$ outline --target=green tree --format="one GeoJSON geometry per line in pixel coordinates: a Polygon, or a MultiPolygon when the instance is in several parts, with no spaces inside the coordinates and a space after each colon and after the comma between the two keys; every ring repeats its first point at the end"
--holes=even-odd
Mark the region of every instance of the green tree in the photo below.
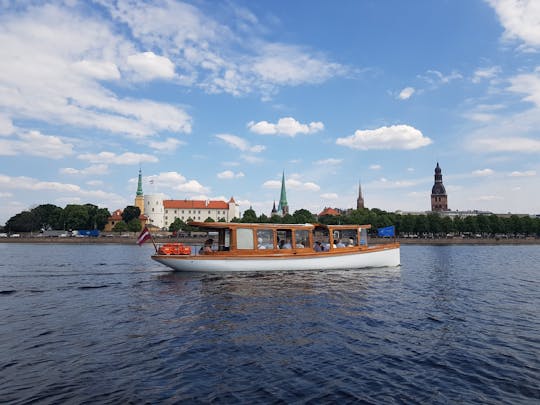
{"type": "Polygon", "coordinates": [[[55,205],[51,204],[44,204],[36,207],[31,210],[35,216],[36,226],[34,230],[37,230],[37,226],[38,228],[47,230],[52,229],[61,229],[63,224],[62,223],[62,217],[63,209],[55,205]]]}
{"type": "Polygon", "coordinates": [[[213,218],[209,217],[208,217],[203,221],[209,223],[215,222],[215,220],[213,218]]]}
{"type": "Polygon", "coordinates": [[[139,207],[133,206],[126,206],[123,211],[122,214],[122,220],[127,223],[129,223],[132,219],[136,218],[138,219],[141,213],[139,207]]]}
{"type": "Polygon", "coordinates": [[[94,221],[94,222],[97,228],[101,231],[103,230],[108,221],[108,219],[111,215],[108,209],[106,208],[98,208],[95,214],[94,221]]]}
{"type": "Polygon", "coordinates": [[[255,211],[251,208],[250,208],[243,212],[242,221],[240,222],[247,223],[256,223],[257,221],[257,217],[255,211]]]}
{"type": "Polygon", "coordinates": [[[123,221],[118,221],[114,226],[112,230],[114,232],[127,232],[128,230],[128,225],[123,221]]]}
{"type": "Polygon", "coordinates": [[[169,226],[169,231],[173,232],[177,232],[180,230],[184,229],[186,226],[186,224],[180,218],[176,218],[173,223],[172,222],[169,226]]]}
{"type": "Polygon", "coordinates": [[[82,205],[70,204],[64,208],[64,222],[67,229],[75,230],[84,229],[88,229],[89,217],[88,209],[82,205]]]}
{"type": "Polygon", "coordinates": [[[137,218],[132,218],[127,224],[128,230],[131,232],[139,232],[141,229],[141,223],[139,219],[137,218]]]}
{"type": "Polygon", "coordinates": [[[294,222],[299,224],[316,222],[315,217],[311,212],[305,209],[299,209],[301,210],[296,210],[293,214],[294,222]]]}
{"type": "Polygon", "coordinates": [[[37,230],[37,223],[36,219],[35,214],[30,211],[24,211],[18,214],[17,214],[6,221],[5,228],[10,232],[29,232],[37,230]]]}

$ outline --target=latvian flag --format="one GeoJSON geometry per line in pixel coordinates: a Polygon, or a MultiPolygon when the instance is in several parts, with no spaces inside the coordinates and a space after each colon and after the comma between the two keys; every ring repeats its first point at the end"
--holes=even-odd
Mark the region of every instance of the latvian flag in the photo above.
{"type": "Polygon", "coordinates": [[[137,242],[137,243],[139,246],[143,244],[146,241],[151,238],[150,232],[149,231],[146,226],[144,228],[138,237],[137,242]]]}

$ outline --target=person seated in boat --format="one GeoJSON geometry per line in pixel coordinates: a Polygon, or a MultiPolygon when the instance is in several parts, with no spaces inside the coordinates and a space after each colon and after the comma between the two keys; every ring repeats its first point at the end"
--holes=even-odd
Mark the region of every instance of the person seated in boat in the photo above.
{"type": "Polygon", "coordinates": [[[350,247],[355,246],[355,243],[353,238],[351,238],[353,237],[349,238],[348,242],[348,246],[350,247]]]}
{"type": "Polygon", "coordinates": [[[205,241],[204,245],[199,251],[200,254],[212,253],[212,251],[213,239],[210,238],[205,241]]]}
{"type": "Polygon", "coordinates": [[[305,247],[305,245],[301,242],[303,241],[298,241],[297,245],[296,243],[296,248],[300,248],[300,249],[305,247]]]}
{"type": "Polygon", "coordinates": [[[345,246],[345,244],[341,241],[343,240],[339,240],[337,244],[334,246],[337,248],[344,248],[345,246]]]}
{"type": "Polygon", "coordinates": [[[323,251],[323,248],[320,241],[316,241],[314,245],[314,250],[317,252],[319,252],[323,251]]]}
{"type": "Polygon", "coordinates": [[[292,249],[292,247],[291,243],[289,239],[286,239],[283,244],[282,243],[281,249],[292,249]]]}
{"type": "Polygon", "coordinates": [[[323,251],[329,251],[330,249],[330,245],[327,241],[326,243],[323,243],[322,246],[323,247],[323,251]]]}
{"type": "Polygon", "coordinates": [[[266,249],[266,247],[263,243],[263,241],[261,237],[259,237],[258,240],[258,249],[266,249]]]}

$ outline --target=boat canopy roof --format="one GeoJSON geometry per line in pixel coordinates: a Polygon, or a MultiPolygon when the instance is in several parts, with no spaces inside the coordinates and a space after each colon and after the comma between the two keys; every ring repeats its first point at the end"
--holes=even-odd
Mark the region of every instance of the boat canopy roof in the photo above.
{"type": "Polygon", "coordinates": [[[313,231],[314,230],[326,230],[330,231],[339,230],[347,230],[368,229],[372,228],[370,224],[364,225],[353,224],[343,225],[328,225],[316,223],[296,224],[257,223],[243,223],[221,222],[190,222],[189,225],[194,226],[207,231],[213,231],[223,229],[235,229],[239,228],[266,229],[300,229],[313,231]]]}

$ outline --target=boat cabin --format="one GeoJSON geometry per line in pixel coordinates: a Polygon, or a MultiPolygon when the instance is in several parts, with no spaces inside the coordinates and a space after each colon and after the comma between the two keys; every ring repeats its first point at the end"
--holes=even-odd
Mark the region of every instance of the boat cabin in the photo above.
{"type": "Polygon", "coordinates": [[[332,252],[340,249],[355,250],[367,247],[367,231],[372,225],[334,225],[312,224],[278,224],[228,223],[216,222],[212,223],[202,222],[191,222],[190,225],[198,227],[202,231],[208,232],[208,240],[212,247],[208,253],[214,253],[234,251],[240,253],[258,253],[263,254],[272,252],[274,254],[280,252],[287,253],[316,252],[332,252]]]}

